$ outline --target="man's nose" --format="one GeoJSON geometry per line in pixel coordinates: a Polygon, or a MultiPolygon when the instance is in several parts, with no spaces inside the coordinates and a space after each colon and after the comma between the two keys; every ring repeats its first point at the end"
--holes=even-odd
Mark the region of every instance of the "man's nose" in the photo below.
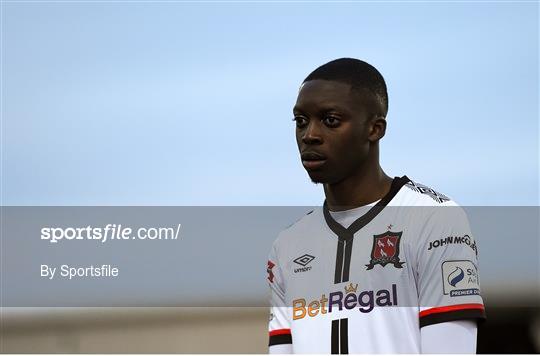
{"type": "Polygon", "coordinates": [[[312,120],[308,125],[302,137],[302,142],[305,144],[320,144],[323,142],[321,133],[321,129],[319,124],[316,120],[312,120]]]}

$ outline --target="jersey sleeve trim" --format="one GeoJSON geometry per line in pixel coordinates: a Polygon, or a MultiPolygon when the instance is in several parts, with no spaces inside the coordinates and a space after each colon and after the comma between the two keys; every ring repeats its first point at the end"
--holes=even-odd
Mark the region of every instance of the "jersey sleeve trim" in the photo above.
{"type": "Polygon", "coordinates": [[[291,330],[289,329],[277,329],[269,332],[270,336],[280,335],[289,334],[289,335],[291,334],[291,330]]]}
{"type": "Polygon", "coordinates": [[[284,344],[292,344],[292,339],[291,330],[289,329],[277,329],[269,332],[269,346],[284,344]]]}
{"type": "Polygon", "coordinates": [[[483,304],[477,303],[472,303],[468,304],[462,304],[440,307],[431,308],[420,312],[420,327],[451,321],[469,319],[476,319],[482,321],[486,319],[485,310],[483,304]]]}

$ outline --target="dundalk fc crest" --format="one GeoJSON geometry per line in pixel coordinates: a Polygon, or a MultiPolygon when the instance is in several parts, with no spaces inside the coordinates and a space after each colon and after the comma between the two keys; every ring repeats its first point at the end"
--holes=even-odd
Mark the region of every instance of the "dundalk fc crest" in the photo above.
{"type": "Polygon", "coordinates": [[[402,268],[402,265],[406,262],[400,262],[399,256],[400,248],[400,240],[403,232],[392,232],[388,231],[379,235],[374,235],[373,245],[371,253],[371,258],[370,262],[367,266],[367,270],[371,270],[376,264],[380,264],[383,267],[389,264],[393,264],[397,268],[402,268]]]}

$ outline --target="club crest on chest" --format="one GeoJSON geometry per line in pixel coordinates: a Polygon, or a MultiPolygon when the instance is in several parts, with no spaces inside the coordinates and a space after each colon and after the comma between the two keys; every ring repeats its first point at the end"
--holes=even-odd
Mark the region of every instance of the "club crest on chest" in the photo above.
{"type": "Polygon", "coordinates": [[[387,231],[385,233],[373,236],[373,245],[370,256],[371,258],[370,263],[366,265],[367,270],[372,270],[376,264],[380,265],[384,268],[387,264],[391,264],[397,268],[401,268],[405,262],[400,262],[399,254],[400,252],[400,243],[402,232],[395,232],[387,231]]]}

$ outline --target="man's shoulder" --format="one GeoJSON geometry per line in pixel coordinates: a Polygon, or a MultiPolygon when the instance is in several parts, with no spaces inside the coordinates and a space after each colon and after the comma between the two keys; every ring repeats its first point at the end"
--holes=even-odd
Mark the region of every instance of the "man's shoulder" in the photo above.
{"type": "Polygon", "coordinates": [[[409,179],[407,183],[402,188],[392,205],[411,206],[459,206],[456,202],[446,194],[442,193],[428,185],[409,179]]]}
{"type": "Polygon", "coordinates": [[[322,207],[317,207],[312,209],[311,209],[297,220],[293,223],[280,232],[274,243],[274,244],[278,244],[284,241],[290,242],[292,240],[304,237],[306,232],[311,229],[317,230],[321,228],[320,226],[322,214],[322,207]]]}
{"type": "Polygon", "coordinates": [[[467,214],[464,208],[447,195],[424,184],[409,179],[409,181],[404,185],[396,199],[391,205],[398,206],[404,208],[407,213],[405,216],[414,216],[414,220],[415,224],[429,224],[445,226],[448,225],[457,225],[468,222],[467,214]]]}

